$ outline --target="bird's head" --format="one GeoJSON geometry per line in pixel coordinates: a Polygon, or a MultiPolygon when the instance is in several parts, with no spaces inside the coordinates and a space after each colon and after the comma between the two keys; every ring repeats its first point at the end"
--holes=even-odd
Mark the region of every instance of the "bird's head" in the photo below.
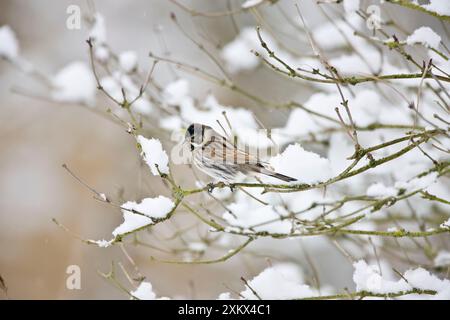
{"type": "Polygon", "coordinates": [[[187,129],[185,135],[185,143],[189,143],[191,147],[191,150],[202,145],[205,141],[209,141],[214,134],[215,131],[210,127],[202,124],[196,123],[192,123],[187,129]]]}

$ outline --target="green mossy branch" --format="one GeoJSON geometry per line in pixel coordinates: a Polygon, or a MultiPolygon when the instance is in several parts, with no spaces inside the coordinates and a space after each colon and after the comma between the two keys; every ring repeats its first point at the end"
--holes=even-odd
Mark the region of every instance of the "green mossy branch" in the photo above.
{"type": "MultiPolygon", "coordinates": [[[[450,16],[446,15],[441,15],[433,11],[428,10],[422,6],[411,2],[412,1],[404,0],[386,0],[386,2],[398,5],[403,7],[422,12],[435,17],[444,22],[450,22],[450,16]]],[[[448,0],[438,0],[444,2],[448,0]]]]}

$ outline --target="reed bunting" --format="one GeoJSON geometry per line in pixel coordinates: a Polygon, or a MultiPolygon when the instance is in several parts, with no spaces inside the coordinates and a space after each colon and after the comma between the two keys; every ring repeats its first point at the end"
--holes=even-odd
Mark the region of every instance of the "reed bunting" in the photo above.
{"type": "Polygon", "coordinates": [[[186,132],[185,137],[184,144],[187,144],[190,150],[192,163],[200,170],[212,177],[218,180],[230,183],[234,181],[242,174],[246,176],[256,173],[274,177],[285,182],[296,181],[294,178],[274,172],[270,165],[266,162],[261,161],[258,157],[238,148],[234,142],[234,144],[210,127],[202,124],[194,123],[189,126],[186,132]]]}

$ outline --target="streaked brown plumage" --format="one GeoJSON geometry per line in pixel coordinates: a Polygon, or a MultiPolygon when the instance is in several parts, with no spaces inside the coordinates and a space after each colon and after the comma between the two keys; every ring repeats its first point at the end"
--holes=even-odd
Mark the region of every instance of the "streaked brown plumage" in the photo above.
{"type": "Polygon", "coordinates": [[[296,179],[274,172],[270,165],[245,151],[240,149],[210,127],[205,125],[194,123],[188,127],[185,137],[185,143],[189,144],[190,150],[192,154],[192,162],[196,167],[210,176],[219,180],[228,182],[232,182],[241,174],[248,175],[253,173],[271,176],[286,182],[295,181],[296,179]]]}

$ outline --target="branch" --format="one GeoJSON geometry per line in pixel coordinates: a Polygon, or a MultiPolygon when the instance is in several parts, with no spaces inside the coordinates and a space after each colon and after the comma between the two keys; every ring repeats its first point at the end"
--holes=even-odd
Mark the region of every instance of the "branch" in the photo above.
{"type": "Polygon", "coordinates": [[[246,241],[235,249],[229,250],[227,254],[223,256],[216,259],[208,260],[204,260],[184,261],[164,260],[158,259],[154,257],[150,257],[152,261],[153,260],[164,263],[175,264],[212,264],[226,261],[241,251],[255,239],[251,237],[249,237],[247,241],[246,241]]]}
{"type": "Polygon", "coordinates": [[[354,298],[358,298],[362,299],[366,297],[394,298],[411,294],[435,295],[438,293],[433,290],[425,290],[414,288],[407,291],[394,292],[390,293],[377,293],[366,291],[361,291],[350,293],[350,292],[341,294],[322,296],[320,296],[301,298],[297,300],[326,300],[339,299],[354,298]]]}
{"type": "MultiPolygon", "coordinates": [[[[267,44],[262,38],[259,26],[257,32],[260,43],[263,49],[268,53],[269,57],[275,60],[285,67],[287,71],[284,71],[272,64],[267,59],[261,58],[275,70],[280,72],[285,75],[295,78],[300,78],[307,81],[332,84],[347,84],[354,85],[366,82],[374,82],[386,80],[403,79],[412,79],[416,78],[421,79],[422,77],[427,78],[436,78],[445,82],[450,82],[450,78],[442,76],[434,75],[430,73],[422,74],[424,73],[398,74],[376,75],[361,77],[356,76],[338,77],[338,78],[330,76],[324,74],[320,74],[324,79],[314,77],[306,76],[296,71],[296,69],[292,67],[278,56],[275,52],[270,49],[267,44]]],[[[256,56],[260,56],[258,52],[256,56]]]]}
{"type": "MultiPolygon", "coordinates": [[[[362,148],[350,158],[355,159],[342,173],[337,176],[326,181],[314,184],[277,184],[255,183],[236,183],[226,184],[223,182],[216,183],[203,188],[189,190],[185,190],[183,194],[193,194],[202,192],[217,188],[222,188],[229,187],[233,188],[238,187],[264,188],[264,192],[296,192],[303,191],[325,187],[339,181],[341,181],[376,167],[399,157],[412,150],[419,145],[429,140],[429,138],[443,133],[443,130],[430,130],[421,133],[410,135],[396,139],[368,148],[362,148]],[[385,147],[409,140],[420,136],[420,139],[397,152],[388,156],[372,161],[368,164],[358,169],[352,170],[366,154],[385,147]]],[[[440,166],[446,167],[450,164],[446,162],[440,166]]],[[[440,170],[444,168],[439,167],[440,170]]]]}
{"type": "Polygon", "coordinates": [[[445,21],[450,22],[450,16],[446,15],[441,15],[433,11],[430,11],[423,7],[419,5],[413,3],[407,0],[385,0],[389,3],[395,4],[400,6],[418,11],[422,12],[435,17],[443,21],[445,21]]]}

